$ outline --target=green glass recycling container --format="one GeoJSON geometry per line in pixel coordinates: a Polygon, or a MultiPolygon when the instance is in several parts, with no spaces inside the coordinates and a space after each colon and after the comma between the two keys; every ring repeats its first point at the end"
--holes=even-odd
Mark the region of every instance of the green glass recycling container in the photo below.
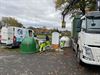
{"type": "Polygon", "coordinates": [[[37,44],[35,39],[32,37],[27,37],[25,38],[24,38],[21,44],[20,48],[20,52],[23,53],[33,53],[38,52],[37,44]]]}

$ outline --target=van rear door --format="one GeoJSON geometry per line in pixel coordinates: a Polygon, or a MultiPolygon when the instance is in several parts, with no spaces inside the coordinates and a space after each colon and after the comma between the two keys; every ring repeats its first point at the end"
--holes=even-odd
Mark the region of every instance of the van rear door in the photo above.
{"type": "Polygon", "coordinates": [[[23,28],[20,28],[16,27],[15,30],[16,42],[21,42],[22,41],[24,36],[23,35],[24,31],[23,33],[23,28]]]}
{"type": "Polygon", "coordinates": [[[2,27],[1,32],[1,43],[2,43],[6,44],[8,39],[8,28],[6,27],[2,27]]]}
{"type": "Polygon", "coordinates": [[[34,31],[30,29],[26,30],[28,31],[28,36],[30,37],[34,37],[33,32],[34,31]]]}
{"type": "Polygon", "coordinates": [[[8,39],[7,44],[13,44],[13,37],[14,31],[13,27],[9,27],[8,30],[8,39]]]}

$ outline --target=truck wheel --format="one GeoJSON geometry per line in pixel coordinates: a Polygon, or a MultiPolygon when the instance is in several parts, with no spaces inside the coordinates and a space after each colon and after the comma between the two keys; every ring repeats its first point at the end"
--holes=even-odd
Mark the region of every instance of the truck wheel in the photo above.
{"type": "Polygon", "coordinates": [[[72,50],[75,51],[74,46],[72,43],[72,50]]]}
{"type": "Polygon", "coordinates": [[[77,62],[81,65],[82,65],[82,61],[80,59],[80,52],[78,48],[76,56],[77,58],[77,62]]]}

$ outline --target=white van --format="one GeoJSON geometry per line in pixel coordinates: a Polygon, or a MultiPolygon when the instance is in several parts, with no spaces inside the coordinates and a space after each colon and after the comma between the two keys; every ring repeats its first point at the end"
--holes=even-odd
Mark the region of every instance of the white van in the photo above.
{"type": "Polygon", "coordinates": [[[31,35],[32,33],[32,37],[33,35],[33,31],[28,29],[16,27],[10,27],[12,26],[8,27],[2,27],[1,32],[1,45],[13,47],[16,46],[20,46],[20,44],[25,37],[25,36],[29,36],[29,33],[32,32],[31,35]]]}
{"type": "Polygon", "coordinates": [[[0,45],[1,43],[1,30],[0,32],[0,45]]]}

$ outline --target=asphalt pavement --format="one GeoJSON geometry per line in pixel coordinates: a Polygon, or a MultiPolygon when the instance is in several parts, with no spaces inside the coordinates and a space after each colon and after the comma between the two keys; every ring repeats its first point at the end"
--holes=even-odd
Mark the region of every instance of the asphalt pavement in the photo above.
{"type": "Polygon", "coordinates": [[[50,50],[42,53],[26,54],[22,54],[18,51],[21,49],[17,49],[15,50],[11,49],[11,51],[6,49],[2,49],[1,47],[0,52],[0,75],[100,75],[100,68],[99,66],[83,65],[82,66],[78,64],[77,60],[76,62],[75,52],[70,48],[64,48],[64,51],[59,52],[57,51],[50,50]]]}

